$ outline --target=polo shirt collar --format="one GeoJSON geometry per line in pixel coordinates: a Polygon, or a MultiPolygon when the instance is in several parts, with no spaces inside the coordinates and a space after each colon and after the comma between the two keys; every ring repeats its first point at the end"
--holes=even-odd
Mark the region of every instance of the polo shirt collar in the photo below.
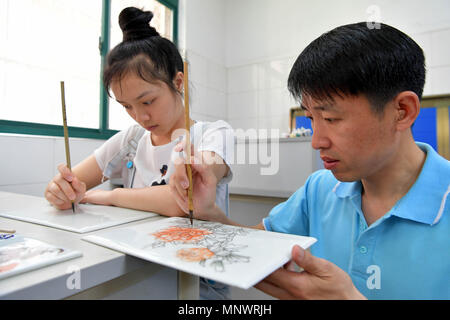
{"type": "Polygon", "coordinates": [[[361,196],[362,187],[362,183],[360,181],[357,181],[353,182],[338,182],[335,186],[333,190],[335,193],[339,198],[343,198],[357,196],[361,196]]]}
{"type": "Polygon", "coordinates": [[[393,215],[403,218],[431,225],[438,223],[443,214],[445,203],[448,197],[450,184],[450,170],[449,161],[439,156],[435,150],[429,145],[424,143],[416,142],[420,149],[426,153],[426,159],[421,171],[417,179],[406,195],[399,200],[391,211],[393,215]]]}
{"type": "MultiPolygon", "coordinates": [[[[405,196],[400,199],[386,215],[392,215],[422,223],[432,225],[438,223],[443,214],[446,200],[450,201],[450,177],[449,162],[445,159],[439,156],[433,148],[428,144],[416,142],[420,149],[426,153],[426,159],[420,174],[416,181],[405,196]]],[[[338,182],[333,189],[337,197],[342,198],[358,196],[361,197],[362,184],[359,180],[354,182],[338,182]]]]}

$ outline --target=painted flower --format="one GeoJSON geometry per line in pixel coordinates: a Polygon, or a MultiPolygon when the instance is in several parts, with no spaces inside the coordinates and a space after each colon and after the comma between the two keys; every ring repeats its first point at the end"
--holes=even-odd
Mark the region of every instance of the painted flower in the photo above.
{"type": "Polygon", "coordinates": [[[186,249],[181,249],[177,251],[176,255],[179,259],[190,262],[199,262],[210,258],[214,256],[214,252],[213,252],[206,248],[184,248],[186,249]]]}
{"type": "Polygon", "coordinates": [[[187,227],[187,228],[183,227],[179,227],[173,226],[161,231],[151,234],[160,240],[167,242],[172,242],[179,241],[183,243],[193,243],[199,241],[203,239],[205,235],[211,234],[213,232],[206,230],[187,227]]]}

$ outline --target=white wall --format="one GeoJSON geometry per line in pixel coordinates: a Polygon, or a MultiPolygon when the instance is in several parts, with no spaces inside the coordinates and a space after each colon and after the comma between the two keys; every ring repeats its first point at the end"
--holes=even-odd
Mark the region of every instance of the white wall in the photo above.
{"type": "Polygon", "coordinates": [[[180,0],[179,5],[179,31],[179,43],[180,51],[183,51],[189,63],[189,76],[190,106],[192,118],[196,120],[212,121],[220,119],[227,119],[227,84],[226,80],[227,74],[225,66],[225,11],[226,1],[220,0],[180,0]]]}
{"type": "MultiPolygon", "coordinates": [[[[57,164],[66,163],[64,144],[64,139],[60,137],[30,136],[24,135],[0,134],[0,147],[2,151],[0,159],[0,191],[15,192],[43,197],[46,185],[57,173],[57,164]]],[[[70,138],[70,149],[72,166],[74,166],[90,154],[104,142],[102,140],[70,138]]]]}
{"type": "Polygon", "coordinates": [[[234,128],[278,128],[282,131],[287,131],[289,112],[289,108],[295,105],[286,88],[289,71],[300,52],[313,40],[322,34],[340,25],[368,20],[375,13],[370,6],[376,5],[379,10],[381,21],[398,28],[409,35],[421,45],[425,52],[427,68],[427,77],[424,95],[450,93],[450,0],[413,1],[401,0],[350,0],[330,1],[318,0],[314,1],[304,0],[226,0],[225,22],[226,26],[226,64],[228,81],[228,119],[234,128]]]}

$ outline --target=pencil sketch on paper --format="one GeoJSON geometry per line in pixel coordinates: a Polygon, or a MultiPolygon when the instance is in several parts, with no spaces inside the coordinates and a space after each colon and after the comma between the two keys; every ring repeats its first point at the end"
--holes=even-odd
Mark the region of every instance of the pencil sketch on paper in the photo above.
{"type": "Polygon", "coordinates": [[[232,243],[236,236],[244,236],[253,231],[245,228],[237,228],[215,223],[200,221],[195,221],[196,226],[192,228],[188,220],[184,220],[175,221],[174,224],[166,228],[149,234],[155,238],[155,241],[146,247],[151,247],[152,249],[169,246],[191,245],[194,247],[180,248],[176,253],[176,257],[181,260],[188,262],[197,262],[202,266],[208,266],[212,268],[217,272],[225,272],[225,264],[246,263],[250,262],[250,257],[238,254],[240,250],[244,249],[248,246],[232,243]]]}

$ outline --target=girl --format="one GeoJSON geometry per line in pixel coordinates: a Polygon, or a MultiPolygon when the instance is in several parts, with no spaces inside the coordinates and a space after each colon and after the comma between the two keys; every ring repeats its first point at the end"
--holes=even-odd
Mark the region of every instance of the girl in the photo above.
{"type": "MultiPolygon", "coordinates": [[[[116,134],[108,140],[90,156],[74,167],[71,172],[65,165],[58,165],[59,173],[50,182],[45,191],[45,198],[58,209],[70,209],[72,201],[115,206],[155,212],[167,216],[185,216],[170,191],[169,179],[176,176],[173,163],[174,155],[173,149],[183,136],[185,123],[183,99],[183,61],[176,47],[171,41],[159,36],[158,32],[148,24],[154,15],[150,12],[131,7],[123,10],[119,16],[119,23],[123,33],[123,41],[109,52],[103,75],[103,82],[108,93],[112,91],[115,98],[138,124],[116,134]],[[109,191],[103,190],[86,191],[100,184],[106,179],[123,178],[124,187],[109,191]]],[[[207,122],[196,122],[191,119],[191,138],[198,154],[203,158],[223,160],[208,164],[216,179],[217,204],[228,213],[228,184],[232,177],[232,173],[227,163],[231,163],[234,140],[231,127],[225,121],[207,122]]],[[[207,284],[207,280],[201,279],[200,297],[217,299],[226,298],[229,288],[220,284],[207,284]]]]}

